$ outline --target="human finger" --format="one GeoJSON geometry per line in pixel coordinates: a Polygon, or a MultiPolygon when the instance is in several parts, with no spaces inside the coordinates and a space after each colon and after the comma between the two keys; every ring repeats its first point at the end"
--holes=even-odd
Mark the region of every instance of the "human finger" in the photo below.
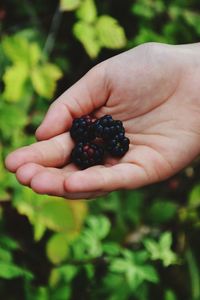
{"type": "Polygon", "coordinates": [[[148,183],[149,179],[144,169],[140,166],[135,164],[127,163],[123,163],[112,166],[113,167],[96,166],[82,171],[78,171],[69,176],[65,181],[64,186],[66,191],[71,193],[90,192],[100,191],[103,192],[109,192],[114,190],[123,189],[136,188],[140,186],[148,183]]]}
{"type": "Polygon", "coordinates": [[[43,166],[52,167],[58,167],[63,165],[67,163],[70,157],[72,148],[74,144],[69,134],[70,133],[64,133],[49,140],[48,140],[35,143],[29,146],[26,146],[16,150],[8,155],[5,161],[6,166],[9,171],[14,172],[25,163],[35,163],[39,164],[43,166]]]}
{"type": "Polygon", "coordinates": [[[38,140],[42,140],[50,138],[63,132],[69,129],[71,125],[73,119],[92,112],[99,107],[100,107],[106,102],[109,92],[106,84],[105,73],[105,63],[101,63],[93,68],[84,76],[76,83],[65,92],[56,100],[52,104],[49,109],[43,121],[36,131],[36,136],[38,140]]]}

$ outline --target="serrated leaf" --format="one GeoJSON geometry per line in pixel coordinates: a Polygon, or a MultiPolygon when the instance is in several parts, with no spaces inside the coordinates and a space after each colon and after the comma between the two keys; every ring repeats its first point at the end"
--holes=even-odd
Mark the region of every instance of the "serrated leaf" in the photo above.
{"type": "Polygon", "coordinates": [[[172,236],[170,232],[164,232],[161,236],[158,242],[155,241],[151,239],[147,239],[143,242],[146,248],[150,255],[152,260],[161,260],[164,266],[166,267],[170,265],[176,264],[178,263],[178,259],[176,253],[175,253],[171,250],[172,242],[172,236]]]}
{"type": "Polygon", "coordinates": [[[125,47],[125,46],[127,42],[124,30],[119,24],[117,20],[109,16],[105,15],[99,17],[96,23],[96,29],[98,38],[101,46],[112,49],[119,49],[125,47]]]}
{"type": "Polygon", "coordinates": [[[2,41],[2,45],[5,55],[14,63],[22,63],[20,62],[28,63],[29,57],[28,59],[29,53],[29,45],[28,40],[23,37],[19,35],[15,35],[10,37],[9,36],[5,37],[2,41]]]}
{"type": "Polygon", "coordinates": [[[56,87],[56,81],[62,77],[62,72],[56,65],[48,63],[44,64],[45,65],[35,67],[32,71],[31,74],[31,80],[35,91],[41,96],[45,98],[50,99],[53,97],[56,87]]]}
{"type": "Polygon", "coordinates": [[[73,32],[75,36],[83,45],[88,55],[92,58],[96,58],[98,55],[100,51],[101,47],[98,40],[95,28],[91,25],[81,21],[80,21],[76,23],[75,24],[73,28],[73,32]]]}
{"type": "Polygon", "coordinates": [[[125,276],[130,287],[134,290],[145,280],[150,282],[157,283],[159,279],[156,271],[154,267],[150,265],[136,264],[135,264],[134,260],[125,259],[117,258],[112,261],[109,267],[110,271],[113,272],[120,273],[124,276],[125,276]]]}
{"type": "Polygon", "coordinates": [[[60,0],[60,9],[63,11],[70,11],[74,10],[80,5],[81,1],[82,0],[60,0]]]}
{"type": "Polygon", "coordinates": [[[32,67],[36,65],[39,61],[41,57],[42,53],[41,49],[38,44],[38,43],[34,42],[30,42],[27,37],[26,34],[20,33],[17,34],[13,36],[7,37],[5,37],[2,41],[2,47],[4,51],[5,56],[7,56],[14,64],[18,64],[23,62],[27,67],[32,67]]]}
{"type": "Polygon", "coordinates": [[[64,234],[58,233],[59,234],[54,234],[48,241],[46,247],[47,256],[52,263],[57,264],[61,263],[61,262],[67,258],[68,254],[68,243],[66,239],[64,234]]]}
{"type": "Polygon", "coordinates": [[[25,90],[25,84],[29,74],[28,75],[28,70],[27,65],[22,62],[20,62],[13,65],[14,66],[7,67],[7,68],[3,76],[3,80],[5,85],[5,89],[3,93],[3,98],[9,102],[16,102],[20,100],[22,100],[22,98],[26,91],[25,90]]]}
{"type": "Polygon", "coordinates": [[[111,226],[109,221],[108,218],[107,218],[103,216],[91,216],[87,219],[87,223],[90,228],[93,232],[96,237],[100,239],[100,240],[105,238],[108,234],[111,226]]]}
{"type": "Polygon", "coordinates": [[[146,280],[153,283],[157,283],[159,282],[159,278],[157,273],[154,267],[150,265],[145,265],[141,267],[140,268],[138,271],[141,277],[146,280]]]}
{"type": "Polygon", "coordinates": [[[97,12],[95,4],[93,0],[82,0],[82,1],[79,7],[76,12],[77,17],[86,23],[91,23],[95,21],[97,17],[97,12]]]}
{"type": "Polygon", "coordinates": [[[159,256],[160,258],[160,250],[158,245],[154,240],[150,239],[145,239],[143,243],[144,243],[145,247],[150,254],[151,254],[151,257],[154,261],[154,259],[158,259],[159,256]]]}
{"type": "Polygon", "coordinates": [[[83,258],[85,254],[90,257],[98,257],[102,255],[102,245],[95,233],[95,232],[89,229],[85,229],[82,233],[80,237],[80,239],[82,246],[78,244],[76,244],[81,251],[82,252],[78,251],[77,254],[79,255],[80,253],[83,258]]]}

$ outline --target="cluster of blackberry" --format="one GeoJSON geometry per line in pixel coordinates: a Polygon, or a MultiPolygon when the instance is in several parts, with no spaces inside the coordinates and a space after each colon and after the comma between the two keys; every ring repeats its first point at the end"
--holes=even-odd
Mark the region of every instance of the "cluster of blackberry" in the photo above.
{"type": "Polygon", "coordinates": [[[106,115],[99,119],[94,119],[88,115],[78,118],[74,119],[70,132],[72,138],[76,143],[71,155],[72,162],[76,164],[79,168],[84,169],[98,164],[102,164],[104,159],[105,149],[111,156],[118,157],[122,157],[128,150],[130,141],[125,135],[125,131],[122,122],[118,120],[113,120],[112,116],[106,115]]]}

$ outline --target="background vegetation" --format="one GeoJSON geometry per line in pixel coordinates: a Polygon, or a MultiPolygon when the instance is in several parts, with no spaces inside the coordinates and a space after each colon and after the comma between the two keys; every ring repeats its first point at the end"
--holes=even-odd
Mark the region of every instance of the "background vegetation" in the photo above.
{"type": "Polygon", "coordinates": [[[152,41],[176,44],[198,42],[200,35],[200,4],[198,0],[100,0],[64,0],[58,1],[42,0],[2,0],[0,6],[0,188],[0,298],[8,300],[96,300],[100,299],[117,300],[200,300],[200,243],[198,243],[200,231],[200,170],[198,161],[176,176],[165,182],[135,191],[125,192],[115,192],[97,201],[67,201],[60,198],[36,195],[29,189],[19,185],[14,176],[5,170],[3,162],[6,154],[17,147],[35,142],[34,134],[53,98],[60,94],[95,64],[113,55],[142,43],[152,41]]]}

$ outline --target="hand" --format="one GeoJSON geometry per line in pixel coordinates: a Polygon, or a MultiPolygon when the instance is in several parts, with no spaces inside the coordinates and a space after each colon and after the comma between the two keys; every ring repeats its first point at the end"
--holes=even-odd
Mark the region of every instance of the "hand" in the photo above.
{"type": "Polygon", "coordinates": [[[108,60],[98,65],[91,70],[79,81],[58,98],[51,106],[41,125],[36,131],[37,143],[17,150],[6,157],[6,165],[9,171],[16,172],[17,179],[23,184],[29,186],[38,193],[56,195],[72,199],[91,198],[119,189],[133,189],[168,178],[189,164],[200,152],[200,94],[199,90],[200,74],[200,58],[198,44],[192,45],[173,46],[152,43],[142,45],[108,60]],[[126,130],[126,135],[131,140],[130,149],[124,157],[120,159],[107,158],[104,166],[96,166],[80,171],[70,162],[70,154],[73,147],[73,143],[68,132],[74,117],[79,117],[92,112],[97,118],[109,113],[115,119],[122,120],[126,130]]]}

